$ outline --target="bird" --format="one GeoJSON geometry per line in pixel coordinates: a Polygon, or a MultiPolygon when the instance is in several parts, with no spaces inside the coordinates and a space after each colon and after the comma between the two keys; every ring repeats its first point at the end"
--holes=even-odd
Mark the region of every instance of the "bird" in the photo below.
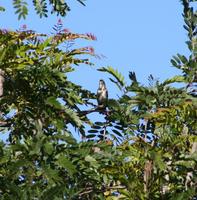
{"type": "Polygon", "coordinates": [[[101,79],[100,81],[99,79],[99,86],[97,92],[97,96],[98,108],[105,109],[107,105],[108,97],[108,91],[106,87],[105,81],[101,79]]]}

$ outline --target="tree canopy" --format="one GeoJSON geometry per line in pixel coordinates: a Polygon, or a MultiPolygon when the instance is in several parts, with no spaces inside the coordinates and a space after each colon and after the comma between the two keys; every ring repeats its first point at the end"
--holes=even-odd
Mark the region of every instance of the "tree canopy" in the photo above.
{"type": "MultiPolygon", "coordinates": [[[[121,73],[109,66],[98,68],[99,72],[111,74],[110,80],[122,91],[122,95],[117,99],[109,99],[107,103],[107,109],[99,109],[96,103],[97,96],[95,91],[90,91],[69,80],[68,73],[75,73],[75,65],[92,65],[91,57],[96,56],[92,47],[76,47],[77,39],[96,40],[95,36],[91,34],[76,34],[64,29],[62,22],[58,21],[54,28],[55,33],[51,35],[40,34],[23,27],[17,31],[0,30],[0,134],[8,134],[8,139],[0,141],[0,199],[7,199],[57,199],[91,199],[159,200],[160,199],[193,200],[197,198],[197,93],[196,89],[197,75],[197,15],[194,4],[196,0],[182,0],[183,8],[184,27],[188,34],[188,39],[186,43],[190,52],[189,56],[178,54],[172,57],[171,63],[183,73],[160,82],[151,75],[149,77],[149,85],[145,86],[140,83],[134,71],[128,74],[130,83],[126,83],[125,79],[121,73]],[[104,117],[104,121],[93,121],[88,115],[93,112],[104,117]],[[78,132],[81,138],[79,142],[73,135],[74,130],[78,132]],[[180,88],[177,83],[183,83],[180,88]]],[[[33,1],[40,4],[45,5],[45,1],[33,1]]],[[[26,1],[13,1],[19,4],[26,1]]],[[[65,14],[57,10],[61,16],[65,14]]],[[[64,1],[49,1],[59,3],[64,1]]]]}

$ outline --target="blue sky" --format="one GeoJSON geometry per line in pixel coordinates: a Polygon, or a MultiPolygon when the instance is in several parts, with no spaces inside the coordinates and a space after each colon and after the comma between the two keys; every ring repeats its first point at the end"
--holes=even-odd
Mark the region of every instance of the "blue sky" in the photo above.
{"type": "MultiPolygon", "coordinates": [[[[98,86],[98,81],[101,77],[106,80],[109,90],[109,94],[114,97],[118,91],[108,79],[109,75],[104,74],[96,71],[96,67],[107,66],[111,66],[119,70],[125,77],[128,82],[128,71],[135,71],[139,80],[143,83],[147,83],[147,77],[151,74],[162,80],[181,72],[171,67],[170,61],[171,57],[177,53],[188,54],[185,42],[187,38],[185,30],[183,29],[182,6],[179,0],[158,0],[146,1],[148,0],[138,1],[126,0],[122,1],[104,0],[94,1],[86,0],[86,7],[82,6],[75,1],[69,1],[72,10],[66,17],[62,19],[64,26],[74,32],[81,33],[92,33],[97,36],[97,42],[79,41],[78,44],[82,46],[93,46],[97,54],[103,54],[106,58],[100,59],[91,59],[95,64],[95,68],[84,66],[77,67],[77,72],[70,75],[70,79],[80,84],[89,89],[95,92],[98,86]]],[[[35,13],[30,3],[30,13],[26,20],[22,20],[18,21],[11,4],[12,1],[4,1],[1,5],[7,8],[6,12],[1,13],[1,17],[0,28],[18,29],[22,24],[27,24],[28,28],[32,29],[38,32],[51,33],[52,27],[56,22],[60,18],[54,15],[47,18],[40,19],[35,13]]]]}
{"type": "MultiPolygon", "coordinates": [[[[93,42],[87,41],[78,41],[78,46],[93,46],[98,55],[103,54],[106,58],[100,59],[91,59],[95,64],[94,68],[84,65],[77,67],[77,72],[69,74],[69,78],[76,83],[80,84],[91,91],[96,92],[98,86],[98,82],[100,78],[104,79],[108,85],[109,97],[116,97],[119,92],[117,88],[108,79],[109,75],[97,71],[96,68],[104,66],[111,66],[118,70],[125,76],[128,83],[128,71],[135,71],[139,81],[145,84],[147,83],[147,77],[151,74],[160,80],[163,80],[181,72],[171,67],[170,61],[171,57],[177,53],[187,55],[188,51],[185,42],[187,39],[186,31],[183,29],[182,6],[179,0],[153,0],[149,1],[145,0],[139,1],[126,0],[122,1],[106,0],[93,1],[87,0],[85,8],[75,1],[69,0],[72,10],[65,18],[61,18],[65,27],[73,32],[80,33],[92,33],[96,36],[98,40],[93,42]]],[[[14,30],[26,24],[28,28],[40,32],[48,33],[52,32],[53,25],[57,23],[59,17],[53,15],[46,18],[40,19],[35,13],[30,3],[30,13],[26,20],[22,20],[18,21],[10,1],[4,1],[0,4],[7,9],[5,13],[0,13],[1,17],[0,28],[5,28],[14,30]]],[[[99,116],[91,116],[96,119],[99,116]]]]}

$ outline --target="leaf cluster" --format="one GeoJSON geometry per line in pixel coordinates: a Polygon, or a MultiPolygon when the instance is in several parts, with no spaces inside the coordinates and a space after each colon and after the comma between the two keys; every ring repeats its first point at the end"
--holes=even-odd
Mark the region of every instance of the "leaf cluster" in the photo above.
{"type": "MultiPolygon", "coordinates": [[[[32,0],[32,3],[37,15],[41,18],[44,17],[48,17],[48,13],[54,14],[54,13],[63,17],[66,16],[66,15],[71,9],[67,1],[63,0],[48,0],[50,1],[44,0],[32,0]]],[[[19,21],[22,17],[24,19],[27,17],[29,9],[29,3],[31,2],[24,0],[13,0],[13,6],[15,10],[15,13],[16,15],[17,13],[19,21]]],[[[75,0],[78,2],[84,6],[85,6],[85,0],[75,0]]],[[[0,11],[4,11],[6,10],[5,8],[1,6],[0,9],[0,11]]]]}

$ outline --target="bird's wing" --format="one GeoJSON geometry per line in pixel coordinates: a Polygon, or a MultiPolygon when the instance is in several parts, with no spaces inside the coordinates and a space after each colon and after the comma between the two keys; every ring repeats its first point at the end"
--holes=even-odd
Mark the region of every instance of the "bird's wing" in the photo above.
{"type": "Polygon", "coordinates": [[[108,90],[106,88],[106,101],[108,98],[108,90]]]}

